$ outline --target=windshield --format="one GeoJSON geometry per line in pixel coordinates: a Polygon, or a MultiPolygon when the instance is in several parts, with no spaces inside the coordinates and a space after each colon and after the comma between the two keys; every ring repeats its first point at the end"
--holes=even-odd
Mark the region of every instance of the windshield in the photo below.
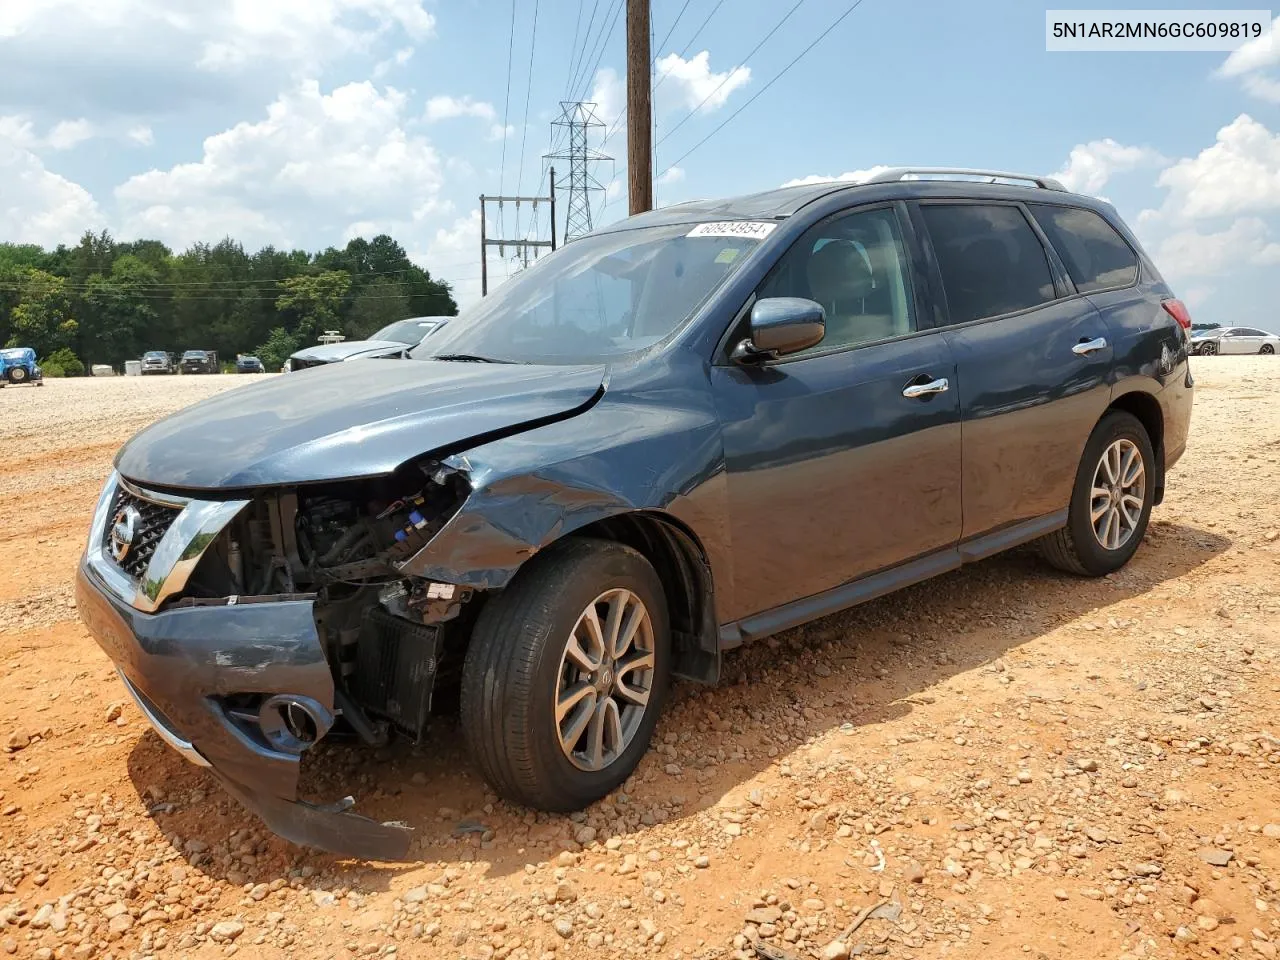
{"type": "Polygon", "coordinates": [[[1204,329],[1196,331],[1192,334],[1193,338],[1217,337],[1221,335],[1225,332],[1225,328],[1215,328],[1213,329],[1204,329]]]}
{"type": "Polygon", "coordinates": [[[206,354],[202,351],[186,351],[183,355],[183,359],[203,359],[206,354]]]}
{"type": "Polygon", "coordinates": [[[373,340],[392,341],[411,345],[415,345],[438,325],[440,321],[436,319],[427,319],[415,318],[400,321],[389,325],[379,330],[368,339],[373,340]]]}
{"type": "Polygon", "coordinates": [[[165,359],[165,353],[158,351],[150,351],[144,354],[144,359],[165,359]]]}
{"type": "Polygon", "coordinates": [[[517,275],[410,353],[416,360],[455,355],[510,362],[565,364],[597,362],[647,347],[671,334],[738,268],[774,224],[729,223],[651,227],[588,236],[578,239],[517,275]]]}

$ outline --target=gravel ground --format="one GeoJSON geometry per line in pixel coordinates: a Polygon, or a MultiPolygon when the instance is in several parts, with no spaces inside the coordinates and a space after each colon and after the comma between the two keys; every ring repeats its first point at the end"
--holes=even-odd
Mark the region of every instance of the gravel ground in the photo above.
{"type": "Polygon", "coordinates": [[[0,391],[0,411],[16,455],[0,466],[0,534],[13,561],[0,575],[0,839],[0,953],[39,958],[388,956],[489,958],[666,957],[788,957],[1265,958],[1280,956],[1280,648],[1275,617],[1280,606],[1280,359],[1195,358],[1198,392],[1192,441],[1134,563],[1110,578],[1088,582],[1053,573],[1026,552],[1003,556],[732,654],[719,688],[681,687],[641,768],[624,789],[581,815],[537,816],[495,800],[460,751],[454,720],[442,717],[425,743],[373,753],[330,747],[308,761],[304,788],[318,799],[354,793],[360,811],[415,827],[415,863],[373,865],[302,852],[273,837],[206,776],[164,747],[127,700],[107,660],[75,619],[69,583],[98,487],[117,446],[141,424],[248,377],[58,382],[0,391]]]}

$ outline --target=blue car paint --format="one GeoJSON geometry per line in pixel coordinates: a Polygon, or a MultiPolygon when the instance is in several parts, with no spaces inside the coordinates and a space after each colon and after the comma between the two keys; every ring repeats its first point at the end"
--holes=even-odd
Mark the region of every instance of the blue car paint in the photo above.
{"type": "Polygon", "coordinates": [[[36,353],[33,348],[11,348],[0,348],[0,382],[7,383],[11,382],[13,369],[19,369],[25,372],[25,382],[32,382],[39,383],[42,379],[42,374],[37,362],[36,353]]]}
{"type": "MultiPolygon", "coordinates": [[[[116,459],[119,472],[144,485],[230,492],[383,475],[427,457],[464,472],[471,490],[451,520],[401,568],[407,574],[489,590],[504,587],[530,558],[569,534],[635,521],[661,531],[690,588],[690,610],[672,609],[681,673],[714,681],[722,650],[857,603],[1051,532],[1066,522],[1071,483],[1086,438],[1109,405],[1120,404],[1151,421],[1160,474],[1185,448],[1192,392],[1185,335],[1158,303],[1170,291],[1109,205],[1068,194],[1047,198],[1099,211],[1140,254],[1140,275],[1130,287],[1082,296],[1050,252],[1058,300],[1034,309],[953,327],[918,203],[939,199],[980,199],[1015,204],[1046,200],[1045,191],[1011,186],[922,182],[860,186],[808,185],[735,200],[680,204],[624,221],[615,228],[733,218],[777,218],[777,227],[690,319],[659,344],[608,364],[559,367],[414,361],[388,365],[371,381],[357,365],[338,364],[213,398],[156,424],[130,441],[116,459]],[[918,331],[892,340],[742,366],[729,359],[762,278],[794,241],[821,219],[868,204],[889,205],[897,212],[909,260],[918,331]],[[953,380],[958,389],[927,398],[905,399],[902,388],[925,377],[953,380]],[[1071,346],[1102,335],[1109,341],[1103,356],[1078,357],[1071,346]]],[[[361,817],[294,804],[293,783],[241,754],[227,787],[286,837],[354,855],[385,855],[406,840],[361,817]]],[[[175,610],[124,630],[93,629],[112,657],[145,673],[127,641],[178,659],[208,686],[222,684],[212,664],[240,657],[228,608],[213,608],[197,638],[191,610],[175,610]]],[[[291,620],[310,600],[259,602],[243,622],[272,633],[285,672],[314,657],[311,627],[291,620]]],[[[82,563],[79,591],[83,608],[101,608],[100,589],[82,563]]],[[[275,663],[262,661],[253,681],[278,690],[275,663]]]]}

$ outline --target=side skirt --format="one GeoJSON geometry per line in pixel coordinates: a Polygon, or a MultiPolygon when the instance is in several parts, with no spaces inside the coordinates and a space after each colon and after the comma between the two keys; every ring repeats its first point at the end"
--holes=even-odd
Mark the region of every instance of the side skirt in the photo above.
{"type": "Polygon", "coordinates": [[[863,603],[1037,539],[1065,526],[1069,512],[1064,509],[1045,516],[1007,526],[907,562],[846,583],[819,594],[797,600],[721,626],[719,632],[721,650],[728,650],[863,603]]]}

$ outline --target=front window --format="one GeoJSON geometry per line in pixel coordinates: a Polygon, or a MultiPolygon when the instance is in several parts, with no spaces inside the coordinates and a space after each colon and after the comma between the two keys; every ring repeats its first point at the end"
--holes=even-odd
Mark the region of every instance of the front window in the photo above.
{"type": "Polygon", "coordinates": [[[681,326],[747,258],[775,224],[740,222],[650,227],[582,237],[522,272],[412,351],[414,358],[461,356],[503,361],[560,364],[588,363],[611,359],[656,344],[681,326]]]}
{"type": "Polygon", "coordinates": [[[161,360],[165,359],[165,355],[161,352],[157,351],[151,351],[144,354],[144,359],[149,360],[161,360]]]}
{"type": "Polygon", "coordinates": [[[183,354],[183,359],[204,359],[205,355],[203,352],[197,351],[189,351],[183,354]]]}
{"type": "Polygon", "coordinates": [[[390,324],[376,332],[368,339],[376,341],[386,341],[397,342],[410,345],[416,345],[440,323],[436,320],[408,319],[390,324]]]}

